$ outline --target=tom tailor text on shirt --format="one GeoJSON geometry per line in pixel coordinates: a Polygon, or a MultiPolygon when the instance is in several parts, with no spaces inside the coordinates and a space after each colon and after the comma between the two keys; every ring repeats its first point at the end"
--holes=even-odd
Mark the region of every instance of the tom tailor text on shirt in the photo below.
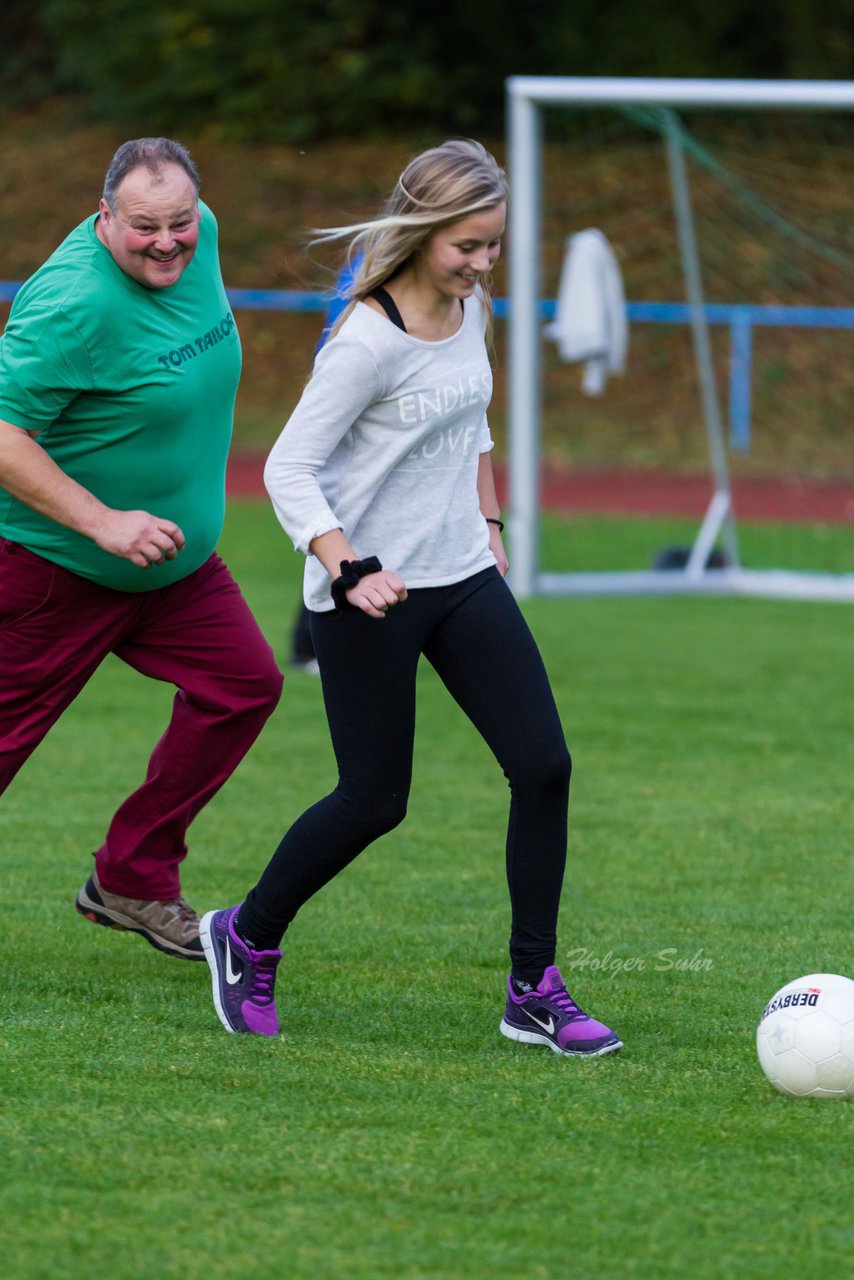
{"type": "Polygon", "coordinates": [[[229,311],[220,323],[203,335],[190,342],[185,343],[179,348],[174,348],[166,354],[157,357],[158,361],[164,368],[179,367],[185,360],[193,358],[216,345],[220,341],[230,335],[235,326],[234,318],[229,311]]]}

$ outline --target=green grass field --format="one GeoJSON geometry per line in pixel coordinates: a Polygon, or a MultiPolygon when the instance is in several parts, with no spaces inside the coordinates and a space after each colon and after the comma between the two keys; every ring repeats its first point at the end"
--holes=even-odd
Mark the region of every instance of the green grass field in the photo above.
{"type": "MultiPolygon", "coordinates": [[[[186,1280],[276,1275],[295,1280],[616,1277],[662,1280],[819,1278],[844,1273],[854,1250],[847,1186],[854,1116],[850,1103],[784,1100],[765,1083],[754,1054],[754,1028],[763,1003],[784,981],[814,970],[854,973],[851,927],[851,668],[854,616],[851,606],[704,599],[536,600],[525,607],[551,671],[575,761],[569,862],[558,960],[576,998],[620,1032],[626,1048],[613,1058],[580,1063],[500,1038],[508,915],[502,858],[506,792],[498,767],[427,668],[422,673],[414,791],[408,822],[364,855],[306,908],[289,936],[278,995],[285,1035],[274,1042],[226,1036],[212,1010],[207,967],[166,959],[138,938],[92,927],[71,906],[112,809],[138,780],[172,695],[109,661],[6,794],[3,804],[2,1125],[2,1267],[7,1280],[186,1280]]],[[[250,884],[292,818],[334,782],[318,680],[292,675],[279,710],[241,769],[194,826],[184,891],[200,910],[233,903],[250,884]]],[[[301,566],[264,503],[233,503],[222,546],[283,661],[301,566]]],[[[549,563],[625,561],[624,551],[672,542],[682,531],[672,524],[551,520],[545,534],[549,563]]],[[[774,530],[791,560],[815,543],[826,567],[851,567],[849,531],[774,530]]]]}

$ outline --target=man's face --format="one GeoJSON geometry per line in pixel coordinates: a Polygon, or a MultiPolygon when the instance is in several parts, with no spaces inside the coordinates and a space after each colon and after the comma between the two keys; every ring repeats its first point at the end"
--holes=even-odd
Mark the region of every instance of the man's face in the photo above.
{"type": "Polygon", "coordinates": [[[132,170],[119,186],[111,209],[102,198],[99,205],[100,217],[96,225],[99,236],[120,268],[133,279],[147,288],[160,289],[175,284],[191,261],[197,247],[200,216],[195,188],[189,176],[179,164],[165,164],[155,174],[143,167],[132,170]]]}

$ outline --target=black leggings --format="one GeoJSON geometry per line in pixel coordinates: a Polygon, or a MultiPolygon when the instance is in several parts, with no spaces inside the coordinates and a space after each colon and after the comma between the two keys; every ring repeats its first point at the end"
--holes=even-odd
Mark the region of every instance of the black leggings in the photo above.
{"type": "Polygon", "coordinates": [[[517,604],[497,570],[489,568],[458,584],[414,590],[381,621],[357,612],[312,614],[312,634],[322,675],[323,693],[339,774],[337,789],[303,813],[288,831],[240,912],[240,931],[255,947],[274,948],[301,906],[377,838],[395,828],[405,817],[411,778],[415,723],[416,668],[422,652],[490,747],[508,779],[511,795],[506,845],[506,867],[512,910],[510,953],[514,976],[536,983],[555,958],[558,908],[566,857],[567,814],[571,761],[541,656],[517,604]]]}

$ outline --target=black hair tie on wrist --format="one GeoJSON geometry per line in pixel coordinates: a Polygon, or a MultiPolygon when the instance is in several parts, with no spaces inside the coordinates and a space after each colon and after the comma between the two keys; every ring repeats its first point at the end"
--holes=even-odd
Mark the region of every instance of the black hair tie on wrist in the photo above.
{"type": "Polygon", "coordinates": [[[371,574],[382,570],[382,565],[375,555],[364,560],[340,561],[341,574],[331,583],[331,593],[332,599],[338,611],[352,610],[356,608],[347,598],[346,592],[353,587],[363,578],[371,574]]]}
{"type": "Polygon", "coordinates": [[[497,518],[485,517],[484,518],[486,522],[498,526],[499,532],[503,532],[505,526],[503,521],[497,518]]]}

